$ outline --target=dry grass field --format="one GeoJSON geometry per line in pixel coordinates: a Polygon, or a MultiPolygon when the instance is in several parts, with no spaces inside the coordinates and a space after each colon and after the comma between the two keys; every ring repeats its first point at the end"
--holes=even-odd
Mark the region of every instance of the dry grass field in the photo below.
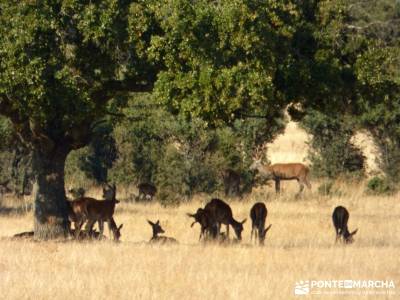
{"type": "MultiPolygon", "coordinates": [[[[296,182],[284,182],[282,195],[278,197],[274,195],[272,186],[259,189],[243,201],[229,199],[235,218],[241,220],[248,217],[252,204],[257,201],[264,201],[269,209],[267,224],[273,223],[263,248],[250,243],[250,219],[245,224],[242,243],[228,246],[198,243],[199,225],[190,228],[192,220],[186,216],[186,212],[193,212],[207,201],[208,197],[199,197],[193,201],[179,206],[165,208],[157,204],[120,203],[114,217],[118,224],[123,223],[121,244],[107,241],[95,242],[50,242],[46,243],[17,241],[7,238],[14,234],[32,228],[32,212],[13,211],[10,204],[4,201],[0,216],[0,292],[0,299],[216,299],[296,299],[300,298],[337,299],[339,295],[318,295],[294,296],[294,284],[301,280],[393,280],[396,287],[389,291],[393,294],[351,295],[341,296],[348,299],[400,299],[400,203],[400,195],[382,197],[366,196],[363,184],[337,183],[340,194],[329,197],[320,196],[317,191],[318,182],[313,181],[313,188],[311,192],[307,190],[301,199],[294,199],[298,187],[296,182]],[[335,244],[335,236],[331,219],[333,208],[338,205],[345,205],[350,211],[349,229],[360,228],[355,237],[355,243],[348,245],[335,244]],[[147,244],[151,236],[151,229],[146,219],[155,221],[159,219],[167,235],[179,240],[179,245],[156,246],[147,244]]],[[[292,136],[291,151],[298,153],[288,158],[302,161],[304,157],[304,140],[292,136]]],[[[284,160],[286,146],[281,146],[274,144],[272,157],[284,160]]],[[[283,144],[291,139],[286,133],[283,144]]],[[[293,129],[293,134],[302,135],[293,129]]]]}

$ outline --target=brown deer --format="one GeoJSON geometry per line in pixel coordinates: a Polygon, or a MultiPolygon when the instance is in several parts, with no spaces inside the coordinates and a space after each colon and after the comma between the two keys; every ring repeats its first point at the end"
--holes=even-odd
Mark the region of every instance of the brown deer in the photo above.
{"type": "Polygon", "coordinates": [[[178,242],[177,240],[171,237],[161,236],[157,235],[160,234],[165,233],[158,220],[154,223],[149,220],[147,220],[150,225],[151,225],[153,234],[152,237],[149,242],[151,243],[170,244],[177,244],[178,242]]]}
{"type": "Polygon", "coordinates": [[[114,240],[118,241],[120,236],[120,230],[122,226],[121,224],[118,228],[113,218],[115,206],[120,201],[116,200],[116,188],[115,184],[111,186],[107,184],[107,186],[103,188],[103,197],[107,200],[97,200],[93,198],[83,197],[70,202],[70,220],[75,221],[75,236],[79,237],[83,223],[87,220],[86,229],[90,232],[92,232],[93,226],[97,221],[99,225],[100,235],[103,235],[104,227],[104,222],[108,223],[109,230],[113,233],[114,240]]]}
{"type": "Polygon", "coordinates": [[[240,186],[241,182],[241,178],[240,174],[236,171],[231,169],[225,169],[222,173],[224,189],[225,196],[228,197],[232,196],[234,197],[241,196],[240,186]]]}
{"type": "MultiPolygon", "coordinates": [[[[90,233],[87,231],[81,231],[79,237],[76,239],[80,240],[84,240],[101,239],[106,239],[106,237],[104,235],[100,236],[100,233],[96,231],[94,231],[91,233],[90,233]]],[[[34,234],[34,232],[32,231],[27,231],[29,232],[24,232],[16,234],[13,235],[12,239],[29,239],[33,238],[34,234]]],[[[75,237],[75,229],[71,229],[71,231],[70,232],[73,237],[75,237]]]]}
{"type": "Polygon", "coordinates": [[[153,184],[147,183],[142,183],[138,185],[138,189],[139,193],[138,198],[139,201],[144,199],[147,200],[152,201],[152,200],[155,195],[157,191],[157,189],[153,184]]]}
{"type": "Polygon", "coordinates": [[[217,198],[213,198],[209,203],[207,203],[204,209],[207,211],[213,223],[213,226],[216,226],[216,231],[217,237],[220,233],[221,224],[225,224],[227,227],[227,235],[229,238],[229,224],[233,227],[238,240],[241,240],[241,234],[243,230],[243,225],[246,221],[246,218],[241,222],[236,221],[233,217],[231,209],[229,205],[222,200],[217,198]]]}
{"type": "Polygon", "coordinates": [[[297,180],[300,188],[297,196],[301,194],[304,189],[304,184],[311,190],[311,185],[308,178],[309,174],[309,168],[301,163],[278,163],[270,165],[264,165],[259,157],[256,149],[256,158],[250,166],[250,171],[258,171],[259,176],[263,179],[268,180],[274,180],[276,193],[280,193],[280,180],[297,180]]]}
{"type": "Polygon", "coordinates": [[[189,217],[193,217],[195,219],[193,223],[191,225],[192,228],[194,224],[199,223],[201,227],[200,235],[199,238],[199,242],[203,236],[203,240],[204,239],[210,236],[214,238],[217,236],[216,231],[214,226],[213,228],[214,221],[212,220],[209,212],[201,208],[199,208],[194,215],[189,213],[187,214],[189,217]]]}
{"type": "Polygon", "coordinates": [[[87,205],[86,198],[80,198],[73,201],[67,201],[68,205],[68,218],[70,223],[74,222],[74,231],[69,224],[69,230],[71,235],[75,235],[75,238],[78,238],[80,233],[81,233],[81,228],[84,223],[87,219],[88,214],[87,209],[87,205]]]}
{"type": "Polygon", "coordinates": [[[347,225],[349,217],[349,213],[347,209],[342,206],[338,206],[334,209],[332,217],[333,223],[333,224],[335,228],[336,236],[336,242],[341,238],[346,243],[351,243],[355,240],[353,240],[353,236],[357,233],[358,229],[357,229],[350,233],[347,225]]]}
{"type": "Polygon", "coordinates": [[[250,211],[250,217],[252,221],[251,240],[252,242],[253,236],[253,231],[256,239],[258,235],[259,243],[260,245],[264,245],[264,241],[266,236],[266,234],[271,227],[272,225],[271,223],[266,229],[265,227],[265,223],[268,212],[266,207],[264,203],[259,202],[254,204],[250,211]]]}

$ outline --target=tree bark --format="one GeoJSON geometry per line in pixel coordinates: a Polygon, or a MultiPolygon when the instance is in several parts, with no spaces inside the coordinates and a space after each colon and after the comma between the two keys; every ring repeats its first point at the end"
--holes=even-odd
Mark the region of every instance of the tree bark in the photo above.
{"type": "Polygon", "coordinates": [[[43,151],[43,149],[34,149],[32,164],[35,180],[33,191],[34,201],[34,238],[40,240],[45,240],[66,237],[68,230],[68,208],[66,200],[64,180],[64,170],[66,158],[69,152],[68,150],[61,147],[53,149],[50,151],[43,151]]]}

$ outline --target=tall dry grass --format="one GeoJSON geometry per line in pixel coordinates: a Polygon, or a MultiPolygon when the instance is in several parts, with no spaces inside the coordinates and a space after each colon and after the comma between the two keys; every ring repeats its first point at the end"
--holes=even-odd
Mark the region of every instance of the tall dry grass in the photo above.
{"type": "MultiPolygon", "coordinates": [[[[210,198],[199,196],[190,203],[184,203],[178,207],[163,207],[157,204],[141,204],[124,202],[118,205],[115,217],[118,224],[123,223],[122,242],[118,244],[111,242],[53,242],[41,243],[18,241],[7,238],[14,234],[32,228],[32,212],[26,209],[26,203],[8,203],[3,201],[0,216],[1,239],[0,280],[0,298],[5,299],[210,299],[290,299],[300,297],[294,295],[294,283],[301,280],[330,280],[351,279],[394,280],[396,285],[395,295],[370,295],[370,299],[400,299],[400,275],[399,252],[400,248],[399,221],[400,214],[399,195],[383,197],[365,195],[363,184],[337,183],[338,194],[328,197],[320,196],[317,192],[318,182],[313,182],[313,191],[306,190],[302,199],[295,200],[294,195],[298,190],[297,182],[284,182],[282,195],[276,196],[273,192],[273,187],[266,187],[256,190],[252,195],[241,201],[229,199],[236,219],[241,220],[248,217],[252,204],[258,201],[264,201],[268,208],[267,224],[273,224],[263,248],[250,243],[250,220],[246,221],[242,244],[227,246],[202,244],[198,242],[199,226],[190,227],[192,220],[186,216],[186,212],[193,212],[210,198]],[[333,208],[339,204],[347,207],[350,211],[349,230],[359,228],[354,244],[348,245],[334,244],[335,236],[331,219],[333,208]],[[179,245],[161,246],[146,244],[151,236],[151,227],[147,224],[147,219],[160,221],[167,234],[179,240],[179,245]],[[12,210],[11,205],[22,206],[20,210],[12,210]]],[[[275,147],[276,157],[284,157],[287,146],[275,147]]],[[[352,295],[345,299],[363,299],[367,296],[352,295]]],[[[327,296],[308,295],[302,297],[326,299],[327,296]]],[[[295,142],[290,149],[296,152],[297,147],[295,142]]],[[[92,196],[97,196],[96,191],[92,191],[92,196]]],[[[340,296],[329,296],[330,300],[340,296]]]]}

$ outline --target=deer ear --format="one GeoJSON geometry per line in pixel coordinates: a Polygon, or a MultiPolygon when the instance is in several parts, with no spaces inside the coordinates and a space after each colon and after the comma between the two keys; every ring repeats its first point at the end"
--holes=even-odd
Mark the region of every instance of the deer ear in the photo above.
{"type": "Polygon", "coordinates": [[[187,213],[187,216],[195,218],[194,217],[196,216],[193,214],[187,213]]]}
{"type": "Polygon", "coordinates": [[[150,225],[152,226],[156,225],[154,223],[149,220],[147,220],[150,225]]]}
{"type": "Polygon", "coordinates": [[[355,235],[357,233],[358,229],[354,230],[351,234],[351,235],[355,235]]]}
{"type": "Polygon", "coordinates": [[[121,224],[118,228],[119,231],[123,226],[123,224],[121,224]]]}
{"type": "Polygon", "coordinates": [[[272,224],[270,224],[264,231],[265,235],[267,231],[270,230],[271,226],[272,228],[272,224]]]}
{"type": "Polygon", "coordinates": [[[194,225],[195,223],[196,225],[197,221],[194,221],[191,225],[192,228],[194,225]]]}
{"type": "Polygon", "coordinates": [[[247,221],[247,218],[245,219],[240,223],[243,224],[247,221]]]}
{"type": "Polygon", "coordinates": [[[156,224],[159,225],[159,220],[157,220],[156,224]]]}

